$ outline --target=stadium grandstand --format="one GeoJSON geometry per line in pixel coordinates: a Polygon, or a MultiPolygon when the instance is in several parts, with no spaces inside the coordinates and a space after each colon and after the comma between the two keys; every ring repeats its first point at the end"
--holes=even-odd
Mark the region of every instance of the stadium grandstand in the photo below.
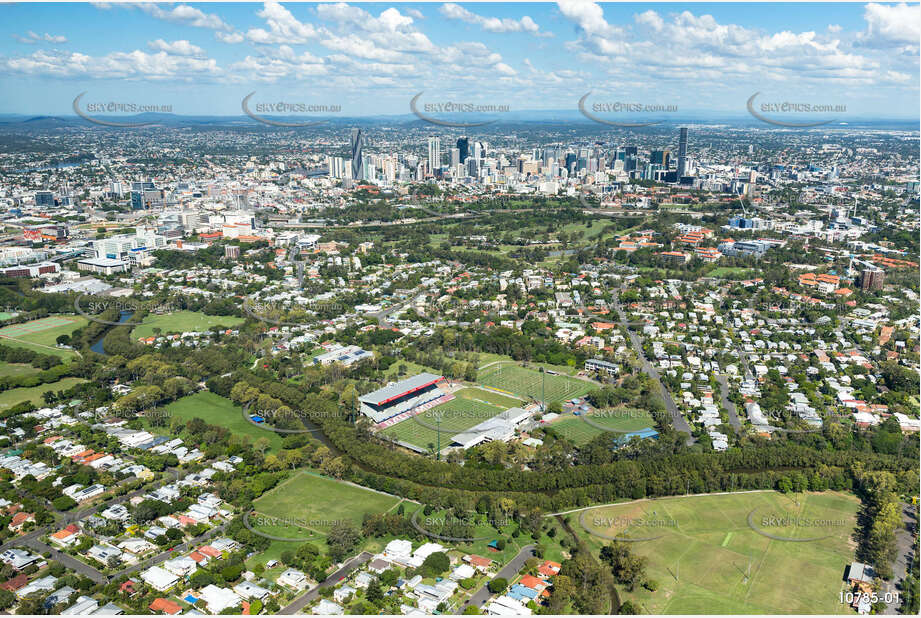
{"type": "Polygon", "coordinates": [[[421,373],[417,375],[389,385],[359,397],[361,412],[370,418],[379,426],[388,426],[411,416],[438,403],[443,403],[442,399],[447,397],[453,399],[453,397],[441,389],[440,385],[445,384],[445,377],[427,373],[421,373]]]}

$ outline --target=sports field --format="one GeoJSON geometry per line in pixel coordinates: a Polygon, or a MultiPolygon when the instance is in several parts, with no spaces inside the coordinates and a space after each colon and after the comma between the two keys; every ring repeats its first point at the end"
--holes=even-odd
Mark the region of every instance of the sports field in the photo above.
{"type": "Polygon", "coordinates": [[[56,338],[63,334],[70,335],[74,331],[86,325],[88,321],[83,316],[50,316],[45,318],[19,324],[10,325],[0,329],[0,344],[25,348],[41,353],[59,356],[63,358],[70,358],[76,355],[73,351],[56,348],[56,338]]]}
{"type": "Polygon", "coordinates": [[[311,472],[302,471],[254,501],[253,505],[256,515],[250,516],[249,521],[254,528],[272,535],[286,538],[307,540],[312,536],[324,536],[335,523],[344,520],[350,520],[360,528],[365,513],[380,513],[388,511],[399,503],[401,499],[344,482],[331,479],[311,472]]]}
{"type": "Polygon", "coordinates": [[[572,527],[596,552],[613,537],[633,540],[627,544],[632,552],[647,559],[646,576],[659,584],[655,593],[640,587],[630,593],[619,587],[622,601],[629,599],[640,605],[644,613],[673,614],[850,614],[849,608],[838,598],[846,568],[854,559],[855,544],[850,539],[856,524],[857,498],[837,492],[790,494],[769,491],[723,495],[664,498],[591,509],[570,515],[572,527]]]}
{"type": "MultiPolygon", "coordinates": [[[[165,407],[171,417],[177,417],[183,420],[190,420],[197,417],[208,423],[226,428],[234,433],[249,436],[253,443],[260,438],[268,438],[270,446],[269,451],[277,451],[281,448],[282,438],[275,432],[261,429],[243,418],[242,409],[230,400],[208,391],[202,391],[182,398],[165,407]]],[[[169,428],[152,428],[153,432],[169,431],[169,428]]]]}
{"type": "Polygon", "coordinates": [[[39,373],[41,370],[27,364],[13,363],[0,362],[0,378],[4,377],[28,375],[32,374],[39,373]]]}
{"type": "Polygon", "coordinates": [[[30,401],[35,405],[39,407],[44,407],[45,405],[42,395],[49,390],[55,392],[67,390],[75,385],[87,381],[81,378],[71,377],[66,377],[56,382],[32,387],[11,389],[0,393],[0,410],[4,410],[24,401],[30,401]]]}
{"type": "Polygon", "coordinates": [[[231,316],[211,316],[200,312],[184,311],[180,311],[161,315],[148,315],[138,326],[133,329],[131,336],[134,339],[150,337],[155,335],[154,328],[160,328],[160,334],[179,333],[193,331],[199,332],[211,329],[216,326],[223,326],[231,328],[245,322],[242,318],[231,316]]]}
{"type": "MultiPolygon", "coordinates": [[[[477,381],[481,384],[514,394],[522,397],[540,400],[542,395],[542,376],[540,372],[515,365],[501,364],[487,368],[479,373],[477,381]]],[[[562,402],[569,399],[582,396],[593,389],[592,383],[562,375],[554,375],[546,372],[543,376],[544,386],[544,397],[547,402],[562,402]]]]}
{"type": "Polygon", "coordinates": [[[440,415],[441,444],[443,448],[449,445],[451,436],[464,431],[510,408],[522,406],[523,401],[497,393],[475,388],[465,388],[456,392],[454,399],[383,430],[384,435],[425,448],[430,444],[438,444],[438,419],[440,415]]]}
{"type": "Polygon", "coordinates": [[[653,419],[647,412],[638,409],[624,408],[622,409],[578,416],[567,415],[546,426],[551,428],[577,445],[585,444],[604,431],[610,431],[616,434],[621,434],[655,427],[653,419]]]}

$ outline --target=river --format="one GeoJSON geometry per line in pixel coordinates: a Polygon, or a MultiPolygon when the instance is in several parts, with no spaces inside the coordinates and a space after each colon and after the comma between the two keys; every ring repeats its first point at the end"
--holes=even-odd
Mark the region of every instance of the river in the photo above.
{"type": "MultiPolygon", "coordinates": [[[[105,337],[112,329],[109,329],[95,342],[90,346],[90,350],[99,354],[106,355],[103,344],[105,337]]],[[[135,312],[127,310],[120,311],[119,319],[119,323],[123,323],[129,320],[135,312]]]]}

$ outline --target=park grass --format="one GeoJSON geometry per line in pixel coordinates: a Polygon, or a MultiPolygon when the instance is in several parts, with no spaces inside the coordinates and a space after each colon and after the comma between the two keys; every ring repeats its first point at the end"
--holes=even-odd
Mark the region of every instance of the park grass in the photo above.
{"type": "Polygon", "coordinates": [[[47,391],[58,391],[67,390],[77,384],[87,382],[83,378],[67,377],[56,382],[27,388],[17,388],[5,391],[0,394],[0,410],[4,410],[24,401],[30,401],[35,405],[39,407],[45,406],[42,396],[47,391]]]}
{"type": "MultiPolygon", "coordinates": [[[[220,426],[225,428],[236,434],[248,436],[254,441],[264,437],[269,440],[269,450],[277,452],[281,447],[282,439],[277,433],[257,426],[243,418],[242,409],[230,400],[208,391],[202,391],[182,398],[168,405],[166,409],[170,417],[176,417],[186,421],[197,417],[209,424],[220,426]]],[[[168,431],[168,428],[160,428],[159,431],[168,431]]],[[[154,428],[150,431],[158,432],[158,428],[154,428]]]]}
{"type": "MultiPolygon", "coordinates": [[[[512,366],[503,364],[490,367],[480,372],[478,376],[478,382],[483,385],[492,387],[522,397],[540,400],[542,395],[542,377],[540,372],[518,366],[512,366]]],[[[544,395],[548,403],[555,402],[562,402],[569,399],[580,397],[593,390],[593,385],[588,382],[562,375],[544,374],[544,395]]]]}
{"type": "Polygon", "coordinates": [[[325,477],[313,472],[302,470],[254,501],[253,507],[257,514],[269,518],[269,522],[256,520],[254,528],[279,537],[317,541],[325,544],[325,537],[336,522],[351,520],[359,529],[365,514],[383,513],[391,510],[400,502],[400,498],[363,488],[359,486],[325,477]],[[281,523],[271,526],[272,518],[277,518],[281,523]]]}
{"type": "Polygon", "coordinates": [[[551,423],[550,427],[577,446],[585,444],[604,432],[598,425],[614,433],[614,438],[626,433],[654,427],[655,423],[650,415],[643,410],[624,408],[604,414],[565,415],[551,423]],[[586,419],[592,420],[590,424],[586,419]]]}
{"type": "Polygon", "coordinates": [[[664,498],[596,508],[570,515],[572,526],[595,553],[610,542],[588,532],[631,539],[630,550],[647,559],[647,577],[660,585],[655,593],[640,587],[631,592],[620,590],[621,600],[632,600],[647,613],[670,614],[732,613],[843,614],[851,611],[838,601],[844,572],[854,556],[854,545],[850,538],[855,526],[859,501],[853,496],[835,492],[809,493],[789,495],[768,491],[719,495],[664,498]],[[771,516],[829,520],[833,525],[811,526],[795,525],[779,526],[768,523],[771,516]],[[767,538],[749,527],[749,514],[755,527],[763,532],[791,539],[815,539],[796,542],[767,538]]]}
{"type": "Polygon", "coordinates": [[[752,269],[740,267],[717,267],[706,274],[712,277],[741,276],[746,276],[752,273],[752,269]]]}
{"type": "Polygon", "coordinates": [[[13,363],[0,362],[0,378],[14,376],[32,375],[40,372],[41,370],[27,364],[13,363]]]}
{"type": "Polygon", "coordinates": [[[19,324],[10,325],[0,329],[0,345],[4,345],[28,349],[38,353],[57,356],[67,360],[75,357],[76,353],[72,350],[57,348],[57,338],[61,335],[71,335],[74,331],[87,325],[89,320],[81,316],[59,316],[55,315],[19,324]],[[65,320],[67,323],[43,329],[44,324],[51,324],[65,320]],[[22,332],[32,328],[39,329],[34,332],[22,332]]]}
{"type": "Polygon", "coordinates": [[[243,323],[244,319],[234,316],[211,316],[203,313],[184,310],[167,314],[157,315],[149,315],[137,326],[132,330],[131,337],[135,339],[155,336],[154,328],[159,328],[162,335],[192,331],[200,332],[212,329],[217,326],[234,327],[243,323]]]}
{"type": "Polygon", "coordinates": [[[383,434],[397,440],[410,443],[425,449],[430,444],[438,444],[438,430],[429,427],[438,427],[438,416],[440,416],[441,442],[442,449],[449,445],[451,436],[462,432],[513,407],[519,406],[522,402],[499,394],[472,388],[465,388],[455,392],[455,399],[437,406],[383,430],[383,434]]]}

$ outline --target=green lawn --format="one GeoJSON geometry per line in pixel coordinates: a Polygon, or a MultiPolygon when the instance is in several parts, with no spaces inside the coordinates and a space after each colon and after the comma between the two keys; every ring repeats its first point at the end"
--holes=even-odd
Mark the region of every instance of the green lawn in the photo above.
{"type": "Polygon", "coordinates": [[[752,271],[752,269],[737,267],[717,267],[708,273],[708,276],[716,277],[737,276],[748,276],[752,271]]]}
{"type": "Polygon", "coordinates": [[[88,324],[88,320],[81,316],[68,316],[63,315],[47,317],[20,324],[9,325],[0,329],[0,344],[29,349],[39,353],[54,355],[67,359],[77,356],[72,350],[60,349],[56,347],[56,338],[63,334],[69,335],[78,329],[88,324]]]}
{"type": "Polygon", "coordinates": [[[27,364],[11,363],[0,362],[0,378],[4,377],[13,376],[29,375],[41,372],[41,370],[27,364]]]}
{"type": "Polygon", "coordinates": [[[771,491],[725,495],[663,498],[592,509],[569,515],[573,527],[595,552],[611,541],[597,536],[628,538],[631,551],[647,559],[647,577],[659,583],[658,591],[651,592],[639,586],[631,593],[619,588],[621,600],[633,600],[647,613],[668,614],[846,614],[852,612],[838,600],[846,567],[854,558],[855,544],[849,539],[854,530],[859,502],[854,496],[833,492],[786,495],[771,491]],[[822,521],[821,525],[771,524],[772,518],[796,518],[789,521],[822,521]],[[797,542],[767,537],[749,527],[749,515],[755,529],[786,539],[815,539],[797,542]]]}
{"type": "Polygon", "coordinates": [[[621,434],[655,427],[653,419],[647,412],[637,409],[623,408],[621,409],[581,416],[567,415],[548,425],[576,445],[585,444],[605,430],[621,434]]]}
{"type": "MultiPolygon", "coordinates": [[[[540,400],[542,396],[542,376],[540,372],[518,366],[502,364],[490,367],[480,372],[478,376],[478,382],[483,385],[493,387],[523,397],[540,400]]],[[[583,396],[594,388],[592,383],[562,375],[543,374],[543,395],[548,403],[553,402],[560,402],[577,397],[583,396]]]]}
{"type": "Polygon", "coordinates": [[[512,407],[520,406],[522,401],[496,393],[474,388],[466,388],[458,391],[454,399],[383,430],[382,434],[425,448],[430,444],[438,444],[438,431],[427,426],[438,427],[438,415],[440,415],[441,439],[442,449],[449,444],[451,436],[464,431],[512,407]]]}
{"type": "Polygon", "coordinates": [[[399,503],[401,499],[306,471],[301,471],[289,479],[254,501],[253,506],[258,515],[249,517],[254,528],[279,537],[307,540],[314,537],[322,540],[336,522],[350,520],[360,528],[365,513],[380,513],[388,511],[399,503]]]}
{"type": "Polygon", "coordinates": [[[45,406],[42,396],[46,391],[54,391],[67,390],[75,385],[87,381],[81,378],[68,377],[53,383],[41,385],[35,387],[11,389],[0,393],[0,410],[4,410],[24,401],[30,401],[35,405],[39,407],[45,406]]]}
{"type": "Polygon", "coordinates": [[[179,311],[174,313],[159,315],[149,315],[132,331],[131,336],[134,340],[144,337],[150,337],[155,335],[154,328],[160,328],[160,334],[179,333],[190,331],[203,331],[211,329],[216,326],[224,326],[230,328],[242,324],[244,319],[233,316],[210,316],[200,312],[184,311],[179,311]]]}
{"type": "MultiPolygon", "coordinates": [[[[228,399],[207,391],[203,391],[182,398],[170,404],[166,408],[171,417],[177,417],[187,421],[197,417],[208,423],[226,428],[234,433],[251,437],[253,442],[263,437],[268,438],[270,445],[270,451],[276,451],[281,448],[282,440],[278,433],[260,428],[243,418],[242,408],[238,406],[228,399]]],[[[158,427],[151,430],[156,432],[158,427]]]]}

